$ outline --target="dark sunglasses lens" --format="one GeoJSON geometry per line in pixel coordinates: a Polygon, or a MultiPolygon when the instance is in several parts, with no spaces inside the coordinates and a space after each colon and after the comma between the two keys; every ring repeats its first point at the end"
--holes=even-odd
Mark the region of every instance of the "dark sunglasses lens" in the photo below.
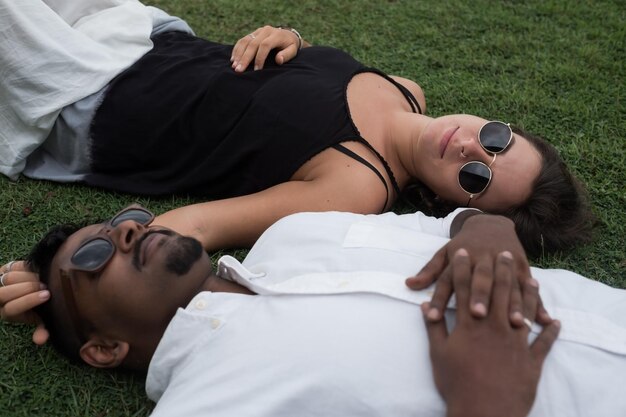
{"type": "Polygon", "coordinates": [[[477,162],[470,162],[462,167],[459,173],[459,182],[462,188],[468,193],[475,194],[482,192],[489,183],[491,176],[490,169],[484,164],[477,162]]]}
{"type": "Polygon", "coordinates": [[[98,238],[90,241],[78,249],[72,257],[71,261],[78,269],[86,271],[94,271],[101,267],[110,257],[114,249],[112,245],[108,240],[98,238]]]}
{"type": "Polygon", "coordinates": [[[125,221],[130,220],[143,225],[150,223],[153,218],[152,214],[144,210],[138,209],[129,209],[122,212],[112,219],[111,224],[114,227],[125,221]]]}
{"type": "Polygon", "coordinates": [[[479,140],[483,147],[490,152],[497,153],[503,151],[509,144],[511,137],[511,131],[509,126],[501,122],[489,122],[483,126],[480,132],[479,140]]]}

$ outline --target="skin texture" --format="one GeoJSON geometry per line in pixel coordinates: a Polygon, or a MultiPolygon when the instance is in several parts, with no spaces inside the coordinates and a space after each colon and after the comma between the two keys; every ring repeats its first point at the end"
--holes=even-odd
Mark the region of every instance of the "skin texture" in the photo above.
{"type": "MultiPolygon", "coordinates": [[[[513,273],[515,265],[511,254],[507,251],[499,255],[495,264],[487,272],[492,283],[489,295],[492,299],[490,312],[484,317],[478,318],[470,312],[470,296],[477,269],[472,269],[468,252],[463,249],[456,252],[452,264],[452,281],[457,298],[456,327],[449,333],[444,320],[433,322],[427,318],[431,307],[427,304],[422,305],[429,341],[435,384],[447,405],[447,416],[481,417],[500,416],[522,417],[527,415],[533,405],[543,363],[560,330],[560,322],[554,321],[545,326],[537,338],[529,346],[527,341],[529,330],[525,325],[519,328],[510,327],[508,318],[510,289],[514,284],[513,273]]],[[[536,286],[532,287],[536,290],[525,292],[524,303],[531,307],[528,311],[534,311],[532,304],[538,301],[536,286]]],[[[531,312],[530,319],[534,318],[531,312]]]]}

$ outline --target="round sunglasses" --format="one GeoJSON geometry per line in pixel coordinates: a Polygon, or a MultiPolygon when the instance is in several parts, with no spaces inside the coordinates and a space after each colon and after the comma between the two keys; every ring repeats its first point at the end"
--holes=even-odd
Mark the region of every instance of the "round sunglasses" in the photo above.
{"type": "Polygon", "coordinates": [[[79,246],[69,260],[69,264],[60,269],[61,286],[69,316],[77,336],[83,345],[86,341],[86,333],[79,314],[71,281],[73,276],[72,271],[96,272],[102,269],[109,262],[116,250],[116,246],[109,236],[107,231],[126,221],[133,221],[143,226],[149,225],[155,218],[154,214],[140,206],[134,205],[126,208],[119,212],[108,222],[104,223],[105,227],[96,234],[89,238],[79,246]]]}
{"type": "Polygon", "coordinates": [[[481,146],[486,152],[494,154],[494,158],[489,165],[479,161],[471,161],[464,164],[460,169],[458,175],[458,182],[460,186],[465,192],[469,194],[469,199],[465,206],[469,206],[472,198],[486,190],[490,183],[493,175],[490,167],[495,161],[497,155],[507,149],[511,142],[513,137],[513,133],[509,124],[498,121],[491,121],[484,124],[479,131],[478,136],[478,140],[481,146]]]}

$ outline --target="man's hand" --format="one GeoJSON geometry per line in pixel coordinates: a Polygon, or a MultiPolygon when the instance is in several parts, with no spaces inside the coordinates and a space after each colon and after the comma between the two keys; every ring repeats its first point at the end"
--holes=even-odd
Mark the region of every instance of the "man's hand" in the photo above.
{"type": "MultiPolygon", "coordinates": [[[[424,289],[438,279],[428,314],[429,319],[435,321],[440,320],[453,291],[451,259],[458,249],[465,248],[469,252],[471,265],[474,275],[471,286],[470,311],[475,317],[485,317],[489,312],[492,280],[488,277],[498,254],[504,251],[510,252],[514,260],[513,275],[517,282],[511,287],[510,304],[510,322],[518,327],[524,326],[524,319],[528,314],[524,311],[521,292],[534,291],[532,287],[537,285],[530,275],[530,267],[524,250],[516,234],[514,224],[511,220],[502,216],[480,214],[467,218],[458,233],[443,247],[435,255],[416,276],[407,279],[406,285],[415,290],[424,289]]],[[[539,298],[537,305],[537,310],[532,312],[540,324],[552,323],[539,298]]]]}
{"type": "Polygon", "coordinates": [[[33,334],[33,342],[39,345],[45,344],[49,337],[49,333],[45,328],[40,318],[33,310],[37,306],[49,300],[50,296],[50,292],[40,282],[37,274],[29,271],[24,261],[18,261],[13,263],[9,271],[6,265],[1,268],[3,286],[0,287],[0,317],[4,320],[20,323],[31,324],[37,325],[33,334]]]}
{"type": "MultiPolygon", "coordinates": [[[[543,362],[559,333],[560,325],[556,320],[548,324],[529,347],[527,340],[529,328],[525,326],[517,328],[511,326],[508,316],[511,289],[515,267],[510,253],[499,254],[494,269],[472,273],[471,264],[467,251],[460,249],[454,257],[452,264],[452,283],[457,297],[456,326],[449,335],[444,319],[434,322],[427,319],[429,308],[427,303],[422,305],[430,346],[430,353],[435,384],[447,405],[448,417],[462,416],[467,417],[487,417],[496,416],[519,417],[527,415],[533,404],[543,362]],[[480,274],[488,273],[495,281],[490,289],[491,307],[485,317],[478,318],[470,312],[470,294],[472,290],[472,281],[480,274]]],[[[531,306],[538,304],[538,292],[524,293],[524,304],[531,306]]]]}
{"type": "Polygon", "coordinates": [[[271,50],[278,49],[275,60],[278,65],[285,63],[292,59],[297,55],[300,45],[301,40],[297,35],[289,30],[277,28],[269,26],[264,26],[245,36],[238,41],[234,46],[231,58],[232,68],[237,72],[244,72],[254,58],[254,70],[261,70],[271,50]]]}

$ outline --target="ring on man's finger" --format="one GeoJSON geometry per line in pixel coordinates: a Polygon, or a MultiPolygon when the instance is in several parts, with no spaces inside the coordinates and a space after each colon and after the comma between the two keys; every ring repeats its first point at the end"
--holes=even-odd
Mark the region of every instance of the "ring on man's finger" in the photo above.
{"type": "Polygon", "coordinates": [[[248,34],[249,37],[251,37],[251,39],[255,39],[257,37],[255,35],[251,33],[252,34],[248,34]]]}
{"type": "Polygon", "coordinates": [[[523,321],[526,326],[528,327],[529,331],[532,330],[532,324],[531,320],[525,317],[524,317],[523,321]]]}
{"type": "Polygon", "coordinates": [[[5,286],[4,279],[7,274],[6,272],[1,274],[0,275],[0,283],[3,288],[5,286]]]}

